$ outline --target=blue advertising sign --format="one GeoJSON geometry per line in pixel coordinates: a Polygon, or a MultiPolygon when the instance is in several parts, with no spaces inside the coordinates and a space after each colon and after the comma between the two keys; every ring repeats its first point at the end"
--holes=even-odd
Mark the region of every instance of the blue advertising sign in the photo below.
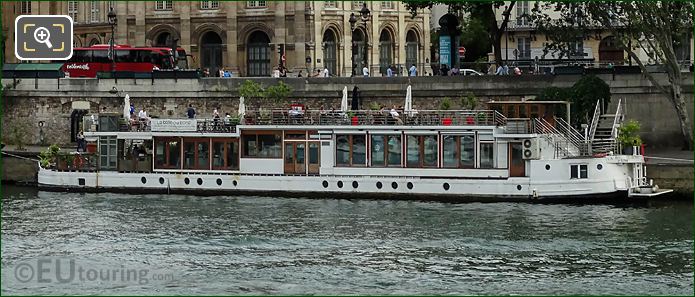
{"type": "Polygon", "coordinates": [[[445,64],[449,67],[451,67],[452,63],[451,62],[451,37],[449,36],[440,36],[439,39],[440,64],[445,64]]]}

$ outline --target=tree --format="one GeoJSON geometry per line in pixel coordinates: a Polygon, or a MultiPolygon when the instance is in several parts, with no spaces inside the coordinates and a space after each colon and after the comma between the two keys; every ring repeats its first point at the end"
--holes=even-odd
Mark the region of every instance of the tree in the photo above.
{"type": "Polygon", "coordinates": [[[268,98],[272,98],[277,103],[289,97],[292,92],[292,88],[288,85],[281,81],[280,81],[278,85],[267,87],[265,91],[264,92],[264,96],[268,98]]]}
{"type": "Polygon", "coordinates": [[[615,38],[616,45],[627,53],[630,59],[636,62],[645,77],[651,82],[654,87],[667,96],[676,111],[683,137],[683,149],[693,150],[693,134],[691,124],[682,94],[682,85],[681,68],[674,50],[674,43],[691,32],[693,27],[693,3],[676,1],[636,1],[632,2],[612,1],[593,1],[581,3],[559,2],[537,2],[532,12],[532,18],[540,33],[544,33],[551,41],[547,49],[562,53],[571,52],[571,43],[584,38],[598,30],[608,33],[615,38]],[[645,52],[654,60],[662,64],[668,79],[668,84],[661,84],[653,74],[648,71],[638,55],[639,51],[645,52]],[[549,14],[552,10],[556,16],[552,17],[549,14]]]}
{"type": "MultiPolygon", "coordinates": [[[[534,99],[540,101],[569,101],[571,104],[571,124],[575,127],[579,127],[583,124],[589,123],[593,114],[595,108],[596,100],[600,100],[603,103],[604,107],[608,105],[611,99],[610,88],[606,82],[599,78],[593,75],[589,75],[583,77],[570,88],[550,87],[544,88],[541,93],[534,99]]],[[[563,109],[562,114],[566,113],[563,109]]]]}
{"type": "Polygon", "coordinates": [[[471,18],[480,21],[487,31],[487,37],[493,48],[496,63],[501,64],[503,60],[502,56],[501,39],[507,28],[511,12],[516,2],[517,1],[508,1],[508,6],[505,6],[505,1],[472,1],[466,2],[454,0],[427,1],[413,0],[404,0],[404,2],[413,15],[417,15],[417,10],[426,8],[431,9],[434,4],[445,4],[449,6],[449,11],[454,12],[460,15],[464,13],[470,14],[471,18]],[[495,14],[495,10],[501,7],[505,7],[502,20],[499,25],[495,14]]]}
{"type": "Polygon", "coordinates": [[[249,80],[246,80],[239,86],[238,91],[239,95],[246,98],[247,99],[263,97],[264,91],[261,85],[253,81],[249,80]]]}

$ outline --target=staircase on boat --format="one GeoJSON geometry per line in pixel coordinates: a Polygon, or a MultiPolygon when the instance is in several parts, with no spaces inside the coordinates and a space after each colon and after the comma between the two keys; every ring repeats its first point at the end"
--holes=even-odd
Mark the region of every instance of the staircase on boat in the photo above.
{"type": "Polygon", "coordinates": [[[563,118],[555,117],[555,126],[542,118],[537,118],[533,120],[533,125],[534,133],[541,135],[541,139],[547,141],[555,150],[554,154],[556,158],[569,158],[585,156],[590,156],[596,154],[607,153],[611,151],[616,152],[617,148],[617,137],[618,129],[624,118],[622,99],[620,99],[615,112],[611,113],[602,113],[601,110],[600,100],[596,102],[596,107],[586,136],[574,128],[563,118]]]}

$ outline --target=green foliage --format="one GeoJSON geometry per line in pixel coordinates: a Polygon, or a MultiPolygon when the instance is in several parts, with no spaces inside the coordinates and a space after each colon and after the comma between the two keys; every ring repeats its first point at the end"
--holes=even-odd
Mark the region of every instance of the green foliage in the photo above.
{"type": "MultiPolygon", "coordinates": [[[[571,121],[573,126],[578,127],[582,124],[588,123],[593,114],[597,100],[602,100],[605,111],[611,99],[610,88],[606,82],[599,78],[593,75],[588,76],[584,76],[570,88],[549,87],[542,90],[535,100],[542,101],[570,101],[571,105],[571,112],[572,116],[571,121]]],[[[563,107],[557,107],[556,116],[564,116],[566,112],[563,107]]]]}
{"type": "Polygon", "coordinates": [[[279,102],[289,97],[292,92],[292,88],[288,85],[281,81],[280,81],[278,85],[274,86],[267,87],[265,91],[263,91],[263,95],[267,98],[271,98],[276,101],[274,102],[279,102]]]}
{"type": "Polygon", "coordinates": [[[10,129],[9,137],[8,138],[8,143],[16,145],[16,149],[20,151],[25,150],[26,140],[28,132],[26,127],[20,123],[15,123],[10,129]]]}
{"type": "Polygon", "coordinates": [[[606,82],[599,78],[593,75],[584,76],[572,86],[570,100],[571,98],[572,123],[579,127],[582,123],[588,123],[593,114],[597,100],[600,100],[604,105],[603,110],[605,111],[611,99],[610,88],[606,82]]]}
{"type": "Polygon", "coordinates": [[[618,134],[617,141],[621,143],[624,147],[627,146],[638,146],[642,144],[641,138],[639,134],[641,126],[639,122],[635,120],[629,120],[621,125],[618,129],[618,134]]]}
{"type": "Polygon", "coordinates": [[[253,81],[249,80],[246,80],[239,86],[238,91],[239,95],[244,97],[248,99],[254,98],[258,98],[263,97],[264,91],[261,85],[253,81]]]}
{"type": "Polygon", "coordinates": [[[444,97],[446,98],[443,98],[440,104],[440,109],[443,110],[449,110],[451,107],[451,101],[449,97],[444,97]]]}
{"type": "Polygon", "coordinates": [[[461,29],[462,33],[460,38],[461,42],[460,44],[466,48],[466,53],[463,60],[466,62],[474,62],[482,58],[487,61],[488,53],[492,46],[487,29],[481,18],[475,15],[470,15],[472,16],[463,19],[461,29]]]}
{"type": "Polygon", "coordinates": [[[377,102],[373,101],[369,103],[369,106],[370,110],[376,111],[380,109],[380,105],[377,102]]]}
{"type": "Polygon", "coordinates": [[[475,110],[478,104],[478,100],[473,93],[469,92],[465,97],[461,97],[460,99],[461,107],[464,109],[471,110],[475,110]]]}
{"type": "Polygon", "coordinates": [[[58,154],[60,150],[59,146],[57,144],[53,144],[44,150],[45,151],[40,152],[39,157],[40,163],[43,168],[47,168],[53,163],[55,163],[55,159],[58,154]]]}

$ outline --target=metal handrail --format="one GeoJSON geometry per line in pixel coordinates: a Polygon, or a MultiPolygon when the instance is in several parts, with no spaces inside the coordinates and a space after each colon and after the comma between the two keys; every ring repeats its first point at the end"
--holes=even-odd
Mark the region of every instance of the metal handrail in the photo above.
{"type": "Polygon", "coordinates": [[[600,110],[600,100],[597,100],[596,106],[595,109],[590,127],[590,129],[588,137],[590,140],[594,140],[595,133],[597,128],[601,113],[600,110]]]}
{"type": "Polygon", "coordinates": [[[583,143],[578,145],[574,143],[549,123],[541,118],[537,118],[533,120],[535,124],[534,126],[535,132],[538,134],[545,135],[547,140],[554,144],[556,148],[556,156],[559,156],[559,152],[560,153],[567,157],[575,157],[581,155],[585,155],[586,151],[585,147],[583,143]]]}
{"type": "Polygon", "coordinates": [[[612,139],[616,139],[618,135],[618,128],[619,126],[622,122],[624,114],[623,115],[622,99],[623,98],[620,98],[618,103],[612,127],[611,137],[612,139]]]}

